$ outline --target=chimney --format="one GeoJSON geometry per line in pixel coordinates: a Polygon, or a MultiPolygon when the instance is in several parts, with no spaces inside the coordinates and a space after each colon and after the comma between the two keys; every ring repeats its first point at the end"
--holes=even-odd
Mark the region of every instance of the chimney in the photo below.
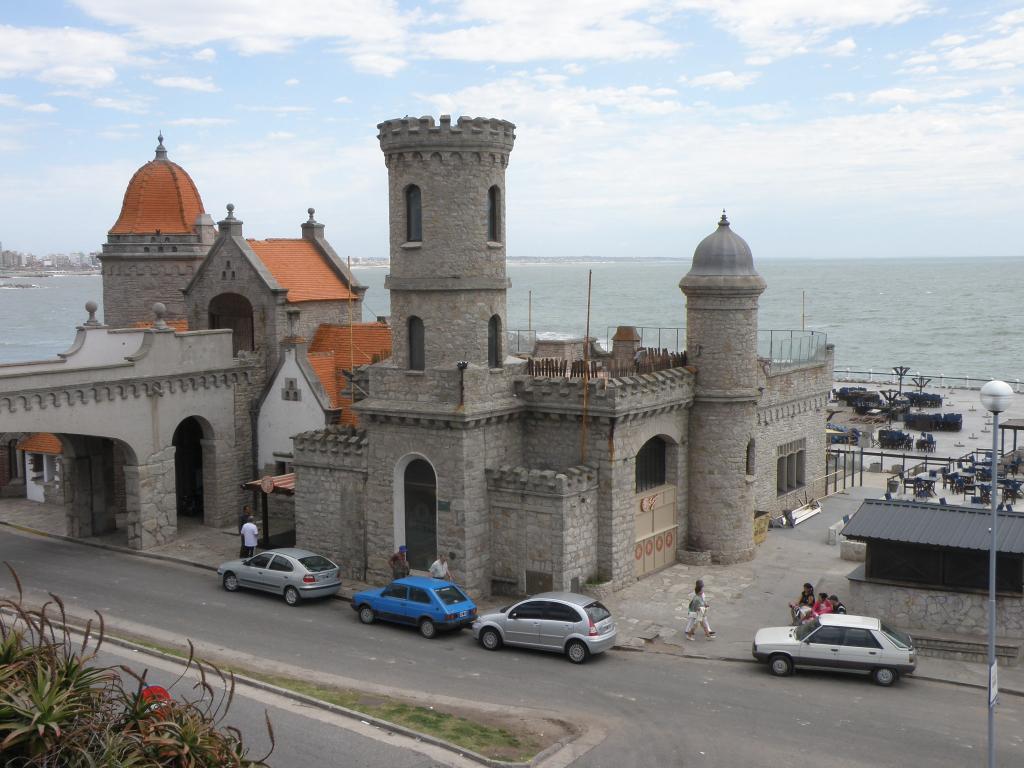
{"type": "Polygon", "coordinates": [[[242,237],[242,228],[243,222],[239,219],[235,218],[234,213],[235,207],[233,203],[228,203],[226,207],[227,211],[227,216],[222,220],[218,224],[220,234],[232,237],[242,237]]]}
{"type": "Polygon", "coordinates": [[[316,221],[314,217],[315,209],[311,207],[307,209],[309,219],[301,225],[302,235],[303,239],[316,241],[324,239],[324,225],[316,221]]]}

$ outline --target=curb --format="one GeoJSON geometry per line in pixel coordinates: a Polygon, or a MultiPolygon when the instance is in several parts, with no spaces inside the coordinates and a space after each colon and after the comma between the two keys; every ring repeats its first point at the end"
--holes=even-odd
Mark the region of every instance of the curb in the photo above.
{"type": "MultiPolygon", "coordinates": [[[[398,734],[411,739],[432,745],[491,768],[531,768],[538,765],[553,754],[579,738],[580,734],[564,737],[535,755],[529,762],[509,762],[490,758],[434,736],[416,731],[410,728],[288,689],[284,688],[231,671],[234,680],[252,688],[275,694],[299,703],[359,721],[387,732],[398,734]]],[[[187,667],[187,660],[117,636],[104,634],[104,642],[169,662],[182,667],[187,667]]],[[[78,632],[83,632],[83,627],[69,623],[78,632]]],[[[211,664],[195,656],[193,661],[211,664]]]]}
{"type": "MultiPolygon", "coordinates": [[[[209,565],[158,553],[150,553],[119,546],[88,541],[83,539],[42,531],[6,521],[0,521],[0,525],[12,528],[26,533],[139,557],[181,564],[205,570],[216,572],[216,568],[209,565]]],[[[980,690],[987,690],[987,686],[975,683],[941,678],[913,673],[913,677],[920,680],[980,690]]],[[[698,654],[685,654],[681,657],[702,660],[748,663],[758,663],[754,660],[738,657],[721,657],[698,654]]],[[[647,648],[615,644],[610,650],[635,653],[645,653],[647,648]]],[[[483,764],[499,766],[527,766],[535,764],[536,760],[546,753],[541,753],[529,764],[506,763],[499,761],[490,761],[483,764]]],[[[1000,693],[1024,698],[1024,690],[1004,687],[1000,687],[1000,693]]],[[[351,603],[352,598],[340,593],[332,596],[333,599],[351,603]]],[[[468,758],[487,761],[490,759],[462,750],[468,758]]],[[[413,731],[408,731],[415,738],[432,739],[413,731]]],[[[445,743],[437,745],[458,752],[445,743]]],[[[254,685],[259,688],[262,684],[256,681],[254,685]]],[[[278,691],[271,686],[265,689],[278,691]]],[[[361,715],[361,719],[372,720],[361,715]]],[[[394,730],[399,731],[399,727],[395,725],[394,730]]],[[[338,707],[339,711],[345,709],[338,707]]]]}

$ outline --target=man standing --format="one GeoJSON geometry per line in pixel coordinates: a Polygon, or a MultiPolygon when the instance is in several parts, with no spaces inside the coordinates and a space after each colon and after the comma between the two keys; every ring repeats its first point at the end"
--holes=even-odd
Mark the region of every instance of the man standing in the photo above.
{"type": "Polygon", "coordinates": [[[241,528],[242,544],[242,552],[241,557],[248,558],[255,556],[255,551],[258,541],[259,531],[256,525],[253,521],[253,517],[249,516],[241,528]]]}
{"type": "Polygon", "coordinates": [[[433,578],[451,581],[452,579],[447,557],[444,553],[440,553],[435,561],[431,565],[429,569],[430,573],[433,578]]]}
{"type": "Polygon", "coordinates": [[[407,549],[406,545],[400,545],[398,550],[389,558],[388,563],[391,568],[394,579],[402,578],[409,575],[410,569],[407,559],[407,549]]]}
{"type": "Polygon", "coordinates": [[[696,580],[694,592],[690,599],[688,607],[688,618],[685,630],[687,640],[694,640],[696,626],[699,622],[704,631],[707,640],[713,640],[717,634],[711,630],[707,617],[707,612],[709,605],[704,594],[704,585],[702,580],[696,580]]]}
{"type": "Polygon", "coordinates": [[[239,557],[242,558],[246,557],[247,549],[245,545],[244,537],[242,537],[242,528],[252,517],[252,507],[247,503],[239,516],[238,529],[240,537],[240,546],[239,557]]]}

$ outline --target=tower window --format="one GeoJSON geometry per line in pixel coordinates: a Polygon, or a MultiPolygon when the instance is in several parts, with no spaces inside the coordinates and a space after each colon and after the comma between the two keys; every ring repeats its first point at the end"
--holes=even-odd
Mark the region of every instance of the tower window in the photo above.
{"type": "Polygon", "coordinates": [[[488,368],[497,368],[501,367],[502,356],[501,341],[501,320],[499,315],[494,315],[489,319],[488,330],[488,368]]]}
{"type": "Polygon", "coordinates": [[[408,321],[409,370],[425,370],[424,332],[424,326],[422,320],[415,316],[411,316],[408,321]]]}
{"type": "Polygon", "coordinates": [[[407,235],[406,240],[409,242],[418,242],[422,241],[422,210],[421,191],[419,187],[415,185],[411,185],[405,190],[406,213],[407,235]]]}
{"type": "Polygon", "coordinates": [[[496,185],[491,187],[488,192],[488,240],[494,242],[501,242],[501,193],[499,187],[496,185]]]}

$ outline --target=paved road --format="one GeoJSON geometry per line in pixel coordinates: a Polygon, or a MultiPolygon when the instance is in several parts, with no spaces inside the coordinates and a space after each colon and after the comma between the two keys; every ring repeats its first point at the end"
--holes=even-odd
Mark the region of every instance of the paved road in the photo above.
{"type": "MultiPolygon", "coordinates": [[[[312,670],[319,678],[389,687],[488,706],[541,707],[607,736],[595,748],[573,764],[590,768],[642,766],[776,766],[827,753],[829,766],[960,766],[983,763],[985,746],[984,692],[912,679],[885,690],[861,678],[805,673],[777,680],[753,664],[702,661],[651,653],[608,652],[579,668],[554,655],[508,650],[489,654],[476,646],[468,633],[426,641],[412,630],[384,625],[361,626],[346,603],[334,601],[289,608],[278,598],[256,593],[225,593],[212,572],[20,534],[0,527],[0,559],[14,564],[33,599],[52,591],[62,596],[73,613],[81,615],[96,607],[113,623],[169,643],[192,637],[205,653],[281,671],[312,670]]],[[[1024,763],[1024,739],[1018,730],[1024,708],[1020,698],[1006,697],[998,712],[999,765],[1014,766],[1024,763]]],[[[275,753],[281,764],[292,764],[293,754],[275,753]]],[[[10,591],[10,581],[0,578],[0,588],[10,591]]]]}

